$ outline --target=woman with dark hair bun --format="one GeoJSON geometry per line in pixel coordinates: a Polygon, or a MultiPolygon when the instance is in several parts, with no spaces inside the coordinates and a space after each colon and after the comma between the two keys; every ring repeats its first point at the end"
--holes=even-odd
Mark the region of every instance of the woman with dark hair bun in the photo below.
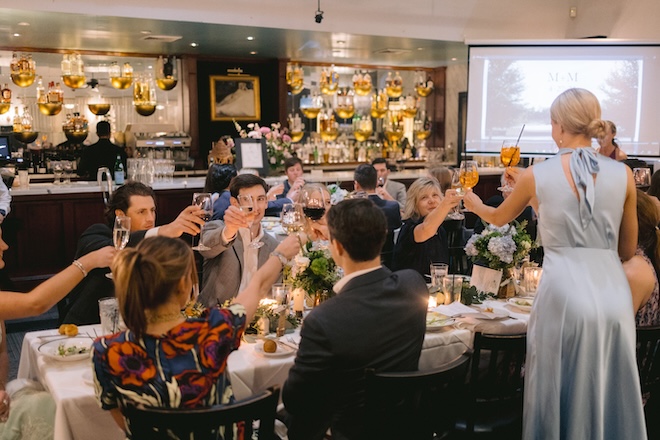
{"type": "Polygon", "coordinates": [[[620,148],[617,142],[616,137],[617,130],[616,126],[612,121],[606,120],[605,122],[605,131],[602,136],[597,138],[600,146],[598,153],[618,161],[626,160],[629,157],[620,148]]]}

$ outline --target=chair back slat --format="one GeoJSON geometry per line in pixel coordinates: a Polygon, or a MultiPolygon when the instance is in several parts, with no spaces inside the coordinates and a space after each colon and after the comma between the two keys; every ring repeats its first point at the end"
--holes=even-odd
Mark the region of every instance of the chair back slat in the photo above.
{"type": "Polygon", "coordinates": [[[454,419],[452,400],[461,393],[464,385],[470,353],[465,353],[455,360],[437,369],[426,371],[387,373],[377,373],[373,370],[366,370],[365,419],[366,439],[432,439],[436,433],[453,427],[454,419]]]}
{"type": "Polygon", "coordinates": [[[195,409],[165,408],[140,408],[133,406],[127,406],[121,409],[130,430],[129,439],[134,440],[170,440],[174,439],[189,440],[248,440],[252,438],[254,421],[259,421],[258,438],[262,440],[275,440],[274,427],[276,408],[279,400],[280,388],[275,386],[260,394],[232,404],[195,409]]]}
{"type": "Polygon", "coordinates": [[[646,395],[650,393],[660,393],[660,326],[650,326],[648,327],[637,327],[637,362],[639,371],[642,394],[646,395]]]}

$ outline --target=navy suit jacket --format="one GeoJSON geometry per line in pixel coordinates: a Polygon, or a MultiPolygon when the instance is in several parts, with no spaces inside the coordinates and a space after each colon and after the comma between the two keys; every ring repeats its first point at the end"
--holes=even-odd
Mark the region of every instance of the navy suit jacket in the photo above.
{"type": "Polygon", "coordinates": [[[411,270],[394,272],[382,267],[373,271],[351,279],[337,295],[313,309],[303,322],[300,347],[283,389],[283,401],[290,416],[288,434],[290,440],[321,440],[328,427],[332,429],[333,440],[368,438],[364,434],[364,370],[371,367],[380,372],[411,371],[417,370],[426,327],[428,292],[425,282],[419,274],[411,270]]]}
{"type": "Polygon", "coordinates": [[[394,245],[394,230],[395,230],[401,227],[400,205],[394,201],[388,201],[375,194],[371,194],[367,197],[383,211],[387,219],[388,231],[387,235],[381,254],[382,263],[389,268],[392,269],[392,260],[394,245]]]}

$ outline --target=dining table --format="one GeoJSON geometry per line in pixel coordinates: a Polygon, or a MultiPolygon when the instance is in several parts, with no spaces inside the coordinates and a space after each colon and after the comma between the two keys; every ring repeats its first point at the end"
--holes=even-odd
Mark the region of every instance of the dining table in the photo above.
{"type": "MultiPolygon", "coordinates": [[[[47,353],[42,349],[53,341],[66,340],[55,329],[26,333],[23,342],[17,378],[36,380],[51,394],[56,404],[55,427],[55,440],[122,440],[126,437],[113,420],[110,412],[102,410],[96,396],[93,382],[91,356],[83,356],[80,360],[65,361],[47,353]]],[[[491,307],[507,311],[510,315],[502,319],[482,319],[466,314],[458,315],[441,328],[426,332],[419,362],[419,370],[433,369],[451,361],[472,347],[474,331],[485,331],[491,333],[516,333],[525,331],[529,314],[519,310],[511,310],[508,305],[498,301],[492,301],[491,307]]],[[[238,349],[229,355],[227,369],[235,397],[239,400],[260,392],[274,385],[283,385],[294,362],[296,349],[300,341],[299,331],[295,330],[281,337],[279,346],[283,347],[279,354],[264,353],[262,338],[251,343],[244,340],[238,349]]],[[[93,339],[101,334],[101,325],[80,326],[78,337],[93,339]]]]}

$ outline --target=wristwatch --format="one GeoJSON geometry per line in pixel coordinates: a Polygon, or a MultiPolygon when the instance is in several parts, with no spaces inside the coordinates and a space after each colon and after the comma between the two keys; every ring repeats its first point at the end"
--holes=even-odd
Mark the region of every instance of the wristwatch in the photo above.
{"type": "Polygon", "coordinates": [[[284,256],[281,252],[277,251],[274,251],[270,253],[270,255],[275,257],[278,258],[283,266],[287,264],[289,260],[289,259],[284,256]]]}

